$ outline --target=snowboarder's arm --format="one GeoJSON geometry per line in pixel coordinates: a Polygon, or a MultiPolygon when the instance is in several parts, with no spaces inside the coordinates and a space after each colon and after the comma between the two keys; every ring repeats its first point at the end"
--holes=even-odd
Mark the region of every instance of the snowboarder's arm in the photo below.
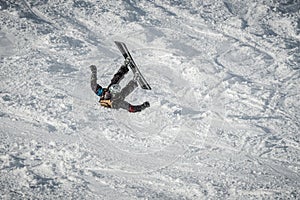
{"type": "Polygon", "coordinates": [[[90,68],[92,72],[91,77],[91,87],[94,92],[96,92],[97,88],[97,69],[95,65],[91,65],[90,68]]]}
{"type": "Polygon", "coordinates": [[[121,108],[133,113],[142,111],[143,110],[149,107],[150,107],[150,106],[149,102],[144,102],[143,104],[139,105],[133,105],[129,103],[126,101],[120,101],[122,102],[118,102],[116,105],[112,104],[112,107],[117,109],[121,108]]]}

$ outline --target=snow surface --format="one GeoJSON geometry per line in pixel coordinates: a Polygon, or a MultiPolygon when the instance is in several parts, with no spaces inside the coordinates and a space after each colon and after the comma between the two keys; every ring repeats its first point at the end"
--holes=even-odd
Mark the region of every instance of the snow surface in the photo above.
{"type": "MultiPolygon", "coordinates": [[[[300,199],[300,109],[299,73],[300,67],[300,0],[279,1],[263,0],[238,1],[234,0],[163,1],[159,0],[145,1],[73,0],[10,0],[0,2],[0,97],[0,199],[300,199]],[[133,57],[154,90],[148,91],[137,89],[127,100],[137,104],[149,100],[152,106],[141,113],[133,114],[123,110],[110,110],[99,106],[98,99],[90,89],[90,64],[98,65],[98,82],[105,86],[122,63],[123,59],[113,40],[124,41],[132,53],[133,57]]],[[[130,73],[123,81],[123,85],[133,77],[130,73]]]]}

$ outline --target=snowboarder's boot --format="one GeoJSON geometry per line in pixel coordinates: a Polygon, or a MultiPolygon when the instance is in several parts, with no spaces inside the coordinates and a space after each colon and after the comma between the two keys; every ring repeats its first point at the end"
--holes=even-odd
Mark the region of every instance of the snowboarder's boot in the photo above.
{"type": "Polygon", "coordinates": [[[134,73],[133,79],[135,82],[139,82],[140,80],[140,74],[138,73],[134,73]]]}
{"type": "Polygon", "coordinates": [[[131,61],[130,57],[127,57],[124,62],[124,65],[127,66],[129,65],[131,61]]]}

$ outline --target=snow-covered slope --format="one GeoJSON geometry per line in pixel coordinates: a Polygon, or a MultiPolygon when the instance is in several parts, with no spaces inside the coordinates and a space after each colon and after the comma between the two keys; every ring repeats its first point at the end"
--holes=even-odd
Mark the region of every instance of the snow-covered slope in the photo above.
{"type": "MultiPolygon", "coordinates": [[[[10,0],[0,2],[0,144],[0,189],[1,199],[277,199],[299,199],[300,165],[300,102],[299,80],[300,52],[300,4],[298,0],[281,2],[252,0],[248,1],[223,0],[201,1],[158,1],[39,0],[10,0]],[[114,44],[114,40],[124,41],[153,89],[149,92],[137,88],[127,101],[137,104],[148,100],[152,106],[140,113],[129,113],[123,110],[110,110],[99,106],[97,98],[91,90],[89,65],[94,64],[98,67],[98,82],[105,87],[124,60],[114,44]]],[[[122,82],[123,86],[133,77],[130,73],[122,82]]]]}

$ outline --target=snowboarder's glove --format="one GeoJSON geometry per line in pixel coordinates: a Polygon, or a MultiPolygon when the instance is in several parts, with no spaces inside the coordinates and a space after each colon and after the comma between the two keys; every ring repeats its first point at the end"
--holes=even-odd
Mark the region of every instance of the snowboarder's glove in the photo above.
{"type": "Polygon", "coordinates": [[[142,110],[143,109],[150,107],[150,103],[147,101],[145,102],[141,105],[142,110]]]}
{"type": "Polygon", "coordinates": [[[125,66],[129,65],[131,60],[130,57],[127,57],[124,62],[124,64],[125,66]]]}
{"type": "Polygon", "coordinates": [[[96,73],[97,71],[97,69],[95,65],[91,65],[90,68],[92,72],[92,73],[96,73]]]}

